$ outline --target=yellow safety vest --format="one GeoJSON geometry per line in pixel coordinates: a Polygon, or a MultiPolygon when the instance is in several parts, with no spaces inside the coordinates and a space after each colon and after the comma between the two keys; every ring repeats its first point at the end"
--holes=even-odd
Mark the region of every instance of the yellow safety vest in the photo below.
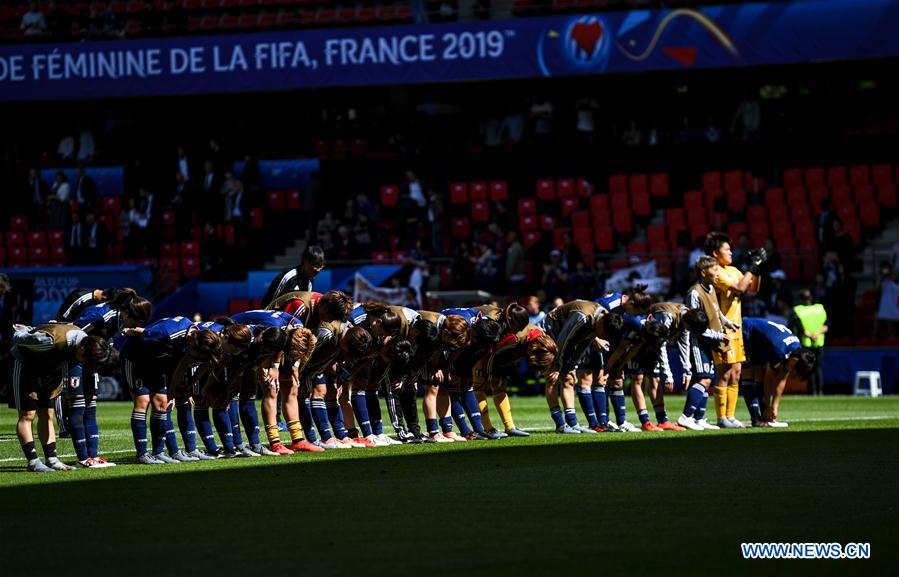
{"type": "MultiPolygon", "coordinates": [[[[827,321],[827,314],[822,304],[815,304],[813,305],[799,305],[793,308],[795,313],[800,321],[805,332],[812,333],[819,333],[827,321]]],[[[825,338],[825,334],[820,334],[814,342],[808,337],[801,335],[800,340],[803,347],[820,348],[824,346],[825,338]]]]}

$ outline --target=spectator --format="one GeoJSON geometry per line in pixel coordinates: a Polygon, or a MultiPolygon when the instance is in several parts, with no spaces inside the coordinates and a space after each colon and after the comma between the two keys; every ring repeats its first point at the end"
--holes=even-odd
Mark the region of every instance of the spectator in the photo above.
{"type": "Polygon", "coordinates": [[[414,310],[418,310],[422,308],[421,301],[417,292],[413,287],[406,287],[401,306],[413,309],[414,310]]]}
{"type": "Polygon", "coordinates": [[[491,116],[482,126],[483,142],[485,147],[493,148],[499,147],[502,143],[502,124],[496,116],[491,116]]]}
{"type": "Polygon", "coordinates": [[[815,282],[811,290],[812,294],[813,300],[820,303],[824,302],[827,296],[827,287],[823,273],[819,272],[815,274],[815,282]]]}
{"type": "Polygon", "coordinates": [[[761,114],[761,109],[758,100],[752,97],[752,93],[746,92],[742,100],[738,106],[731,124],[731,133],[735,132],[738,120],[740,121],[740,138],[744,141],[757,140],[760,134],[761,114]]]}
{"type": "Polygon", "coordinates": [[[786,282],[786,276],[784,270],[775,270],[770,275],[770,282],[766,283],[767,288],[763,288],[763,299],[768,312],[769,317],[776,315],[780,317],[786,318],[792,302],[792,294],[786,282]]]}
{"type": "Polygon", "coordinates": [[[223,213],[221,191],[221,183],[216,173],[216,165],[211,161],[204,162],[204,173],[201,199],[201,216],[214,224],[218,223],[223,213]]]}
{"type": "MultiPolygon", "coordinates": [[[[764,247],[768,255],[763,267],[763,271],[773,271],[782,270],[782,257],[777,249],[773,239],[769,238],[764,242],[764,247]]],[[[746,262],[747,269],[750,263],[746,262]]]]}
{"type": "Polygon", "coordinates": [[[721,137],[721,131],[717,124],[712,116],[708,116],[705,130],[704,131],[704,137],[707,143],[716,143],[720,141],[721,137]]]}
{"type": "Polygon", "coordinates": [[[827,252],[835,252],[840,262],[845,265],[850,265],[856,253],[853,238],[844,230],[842,221],[838,218],[834,218],[830,220],[832,232],[829,243],[823,248],[827,252]]]}
{"type": "Polygon", "coordinates": [[[235,178],[233,172],[229,170],[224,172],[224,179],[220,191],[222,198],[223,213],[221,222],[228,223],[232,220],[239,184],[235,178]]]}
{"type": "Polygon", "coordinates": [[[888,336],[893,337],[899,336],[899,287],[892,264],[884,260],[881,264],[875,288],[878,292],[878,306],[876,319],[874,327],[874,336],[879,336],[881,330],[885,328],[888,336]]]}
{"type": "Polygon", "coordinates": [[[522,304],[528,312],[529,318],[529,323],[537,325],[546,317],[546,312],[542,310],[540,297],[536,296],[529,296],[524,299],[522,304]]]}
{"type": "Polygon", "coordinates": [[[525,120],[522,113],[510,107],[503,121],[501,129],[501,137],[504,142],[508,144],[518,144],[522,140],[525,124],[525,120]]]}
{"type": "Polygon", "coordinates": [[[320,199],[324,199],[325,189],[324,184],[318,171],[313,171],[310,176],[310,180],[306,184],[302,191],[301,198],[303,212],[305,217],[306,229],[305,237],[307,241],[311,241],[312,235],[318,232],[317,224],[319,219],[320,209],[320,199]]]}
{"type": "Polygon", "coordinates": [[[742,305],[742,313],[744,317],[767,317],[766,310],[764,301],[759,298],[757,294],[748,292],[743,294],[742,305]]]}
{"type": "Polygon", "coordinates": [[[408,285],[414,289],[420,298],[430,273],[428,263],[429,259],[423,248],[420,238],[410,251],[408,257],[405,261],[405,264],[412,267],[409,278],[408,285]]]}
{"type": "Polygon", "coordinates": [[[74,197],[78,204],[79,210],[85,212],[94,211],[99,208],[99,196],[96,181],[85,173],[83,167],[79,166],[75,172],[74,197]]]}
{"type": "Polygon", "coordinates": [[[80,213],[75,213],[72,218],[72,223],[68,233],[67,253],[69,262],[75,264],[83,264],[85,255],[84,246],[84,230],[82,225],[80,213]]]}
{"type": "Polygon", "coordinates": [[[177,172],[183,176],[183,182],[188,183],[191,179],[191,164],[184,147],[179,145],[176,150],[177,172]]]}
{"type": "Polygon", "coordinates": [[[26,37],[35,38],[43,35],[47,27],[44,16],[37,2],[29,2],[29,9],[23,16],[20,24],[20,28],[26,37]]]}
{"type": "Polygon", "coordinates": [[[337,230],[337,239],[335,243],[335,250],[336,258],[340,260],[350,260],[357,257],[355,244],[349,226],[345,225],[340,225],[337,230]]]}
{"type": "Polygon", "coordinates": [[[443,198],[433,187],[428,187],[428,198],[427,217],[431,233],[431,237],[430,241],[432,254],[438,257],[444,254],[443,246],[444,240],[444,216],[445,212],[443,198]]]}
{"type": "Polygon", "coordinates": [[[521,297],[523,290],[523,285],[525,278],[525,252],[518,235],[517,231],[510,231],[507,236],[508,247],[506,252],[505,275],[508,287],[508,292],[517,300],[521,297]]]}
{"type": "MultiPolygon", "coordinates": [[[[245,208],[246,198],[245,188],[243,182],[239,180],[235,180],[235,193],[231,202],[229,222],[240,228],[244,221],[243,215],[247,212],[245,208]]],[[[227,211],[225,215],[229,214],[227,211]]]]}
{"type": "Polygon", "coordinates": [[[185,180],[184,173],[179,170],[175,175],[175,187],[170,204],[171,208],[175,212],[176,228],[176,233],[179,240],[187,240],[189,237],[193,214],[193,203],[188,182],[185,180]]]}
{"type": "Polygon", "coordinates": [[[611,273],[605,260],[597,260],[594,266],[594,271],[593,275],[594,281],[594,297],[605,295],[607,293],[606,284],[611,275],[611,273]]]}
{"type": "Polygon", "coordinates": [[[563,241],[560,250],[563,266],[569,271],[573,271],[577,263],[582,262],[582,256],[578,247],[573,243],[573,239],[571,234],[567,232],[563,234],[563,241]]]}
{"type": "Polygon", "coordinates": [[[547,293],[554,298],[562,297],[567,298],[569,291],[569,272],[562,262],[562,253],[558,250],[553,250],[550,254],[550,261],[544,264],[543,269],[542,284],[547,293]]]}
{"type": "Polygon", "coordinates": [[[820,211],[816,219],[816,237],[820,247],[831,246],[833,237],[833,226],[832,222],[835,218],[830,200],[828,199],[822,199],[820,207],[820,211]]]}
{"type": "Polygon", "coordinates": [[[454,251],[452,269],[455,285],[459,287],[471,287],[474,279],[474,260],[468,242],[463,241],[456,244],[454,251]]]}
{"type": "Polygon", "coordinates": [[[316,232],[317,237],[321,238],[326,235],[335,233],[340,223],[329,210],[322,219],[317,223],[316,232]]]}
{"type": "Polygon", "coordinates": [[[371,253],[373,241],[370,223],[366,214],[358,214],[353,230],[353,237],[360,250],[360,254],[367,256],[371,253]]]}
{"type": "Polygon", "coordinates": [[[210,222],[206,222],[204,229],[204,239],[202,245],[202,257],[204,270],[220,266],[224,262],[226,246],[223,238],[219,235],[215,226],[210,222]]]}
{"type": "MultiPolygon", "coordinates": [[[[690,253],[688,259],[689,263],[688,264],[691,269],[695,266],[696,262],[700,257],[705,255],[704,245],[705,241],[705,236],[700,236],[696,239],[693,250],[690,253]]],[[[700,207],[694,207],[698,209],[700,207]]]]}
{"type": "Polygon", "coordinates": [[[77,157],[77,161],[80,163],[87,163],[91,161],[95,155],[95,143],[93,135],[88,129],[85,128],[79,131],[79,147],[77,157]]]}
{"type": "Polygon", "coordinates": [[[822,304],[816,303],[810,290],[805,289],[800,292],[800,304],[793,308],[793,321],[794,333],[799,336],[802,346],[809,348],[816,354],[816,370],[809,376],[810,395],[821,395],[823,391],[823,371],[821,365],[825,340],[825,335],[828,331],[828,323],[827,314],[822,304]]]}
{"type": "Polygon", "coordinates": [[[637,126],[636,120],[631,119],[627,130],[623,132],[621,137],[622,143],[626,146],[635,147],[640,145],[642,141],[642,133],[637,126]]]}
{"type": "Polygon", "coordinates": [[[852,323],[854,307],[846,305],[855,302],[856,282],[852,275],[847,275],[845,265],[836,263],[833,281],[830,285],[827,297],[826,308],[831,311],[830,316],[831,323],[829,333],[836,337],[850,336],[855,332],[852,323]]]}
{"type": "Polygon", "coordinates": [[[575,105],[576,111],[576,130],[578,137],[589,143],[593,142],[595,134],[595,115],[598,108],[598,102],[593,98],[588,96],[584,96],[577,101],[575,105]]]}
{"type": "Polygon", "coordinates": [[[45,181],[41,178],[38,168],[30,168],[27,184],[27,194],[30,199],[30,226],[35,229],[42,229],[46,226],[47,212],[47,204],[50,193],[50,188],[45,181]]]}
{"type": "Polygon", "coordinates": [[[405,176],[406,180],[406,186],[409,192],[411,198],[420,209],[424,209],[427,204],[422,185],[415,173],[412,171],[407,171],[405,176]]]}
{"type": "Polygon", "coordinates": [[[547,141],[551,138],[553,131],[553,121],[554,109],[552,103],[545,96],[541,96],[534,99],[530,107],[529,112],[530,120],[532,124],[532,131],[537,141],[547,141]]]}
{"type": "Polygon", "coordinates": [[[478,253],[473,258],[475,273],[475,281],[478,287],[488,291],[493,291],[496,285],[497,268],[496,257],[491,247],[486,242],[481,242],[478,246],[478,253]]]}
{"type": "Polygon", "coordinates": [[[83,238],[84,260],[89,264],[100,264],[105,260],[107,239],[105,226],[97,218],[95,212],[90,212],[86,214],[82,232],[83,238]]]}
{"type": "Polygon", "coordinates": [[[57,157],[62,161],[69,161],[73,159],[75,154],[75,142],[73,137],[71,134],[67,134],[62,136],[59,142],[57,150],[57,157]]]}
{"type": "Polygon", "coordinates": [[[394,210],[397,234],[401,248],[407,248],[411,246],[414,241],[418,237],[420,222],[418,215],[419,213],[419,208],[415,201],[411,198],[410,188],[405,186],[400,189],[398,202],[394,210]]]}
{"type": "Polygon", "coordinates": [[[123,238],[124,254],[128,257],[135,258],[139,253],[138,248],[139,232],[137,226],[137,221],[138,215],[136,199],[130,196],[127,200],[127,206],[123,207],[119,216],[119,225],[122,231],[123,238]]]}
{"type": "Polygon", "coordinates": [[[51,190],[51,193],[48,198],[48,222],[50,229],[64,230],[68,229],[71,217],[70,202],[70,186],[65,175],[61,170],[56,173],[56,180],[51,190]]]}
{"type": "Polygon", "coordinates": [[[595,279],[591,270],[587,267],[583,261],[578,261],[575,265],[571,281],[574,298],[592,300],[594,297],[593,293],[595,285],[595,279]]]}

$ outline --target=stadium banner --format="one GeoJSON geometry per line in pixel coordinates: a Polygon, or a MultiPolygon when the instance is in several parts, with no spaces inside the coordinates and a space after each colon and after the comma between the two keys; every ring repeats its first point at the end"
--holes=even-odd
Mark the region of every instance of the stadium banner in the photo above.
{"type": "Polygon", "coordinates": [[[0,101],[103,98],[276,90],[385,84],[428,83],[494,79],[548,77],[657,70],[768,65],[899,56],[899,4],[893,0],[807,0],[792,2],[752,3],[684,9],[646,10],[446,24],[290,31],[266,33],[79,43],[11,45],[0,47],[0,101]]]}
{"type": "Polygon", "coordinates": [[[353,290],[353,296],[354,302],[361,303],[372,301],[376,301],[385,302],[392,305],[401,305],[405,300],[406,289],[398,288],[385,288],[376,286],[364,276],[360,272],[356,272],[354,277],[353,290]]]}

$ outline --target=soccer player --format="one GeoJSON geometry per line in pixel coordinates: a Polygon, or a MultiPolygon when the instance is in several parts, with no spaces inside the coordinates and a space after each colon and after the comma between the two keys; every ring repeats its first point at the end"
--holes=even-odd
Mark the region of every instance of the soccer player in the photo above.
{"type": "Polygon", "coordinates": [[[94,336],[89,336],[76,325],[61,323],[32,328],[24,325],[13,325],[13,335],[11,351],[14,361],[13,380],[13,394],[18,415],[17,436],[28,463],[27,470],[33,472],[69,471],[71,467],[61,462],[56,453],[56,440],[54,426],[54,400],[61,392],[68,367],[73,364],[81,364],[93,370],[105,370],[116,362],[118,356],[104,339],[94,336]],[[39,460],[35,449],[33,427],[35,416],[39,418],[38,433],[45,458],[43,463],[39,460]]]}
{"type": "Polygon", "coordinates": [[[608,340],[620,333],[623,326],[621,315],[612,313],[598,303],[584,300],[575,300],[553,309],[544,319],[542,328],[555,342],[558,349],[558,354],[555,360],[557,368],[548,375],[546,386],[546,398],[557,432],[565,434],[596,433],[593,429],[581,426],[578,422],[574,403],[577,364],[581,361],[588,346],[594,343],[603,348],[608,347],[608,340]],[[561,397],[564,413],[559,406],[559,397],[561,397]]]}
{"type": "MultiPolygon", "coordinates": [[[[719,271],[714,283],[721,311],[734,325],[738,325],[742,316],[741,307],[741,297],[746,292],[758,292],[760,284],[759,266],[768,258],[764,249],[751,250],[748,254],[751,262],[751,269],[745,273],[733,266],[733,259],[730,236],[721,232],[712,232],[707,235],[705,242],[706,254],[715,258],[719,265],[719,271]]],[[[713,357],[716,367],[718,379],[715,386],[717,424],[724,428],[742,428],[743,424],[735,418],[735,411],[739,393],[741,364],[746,359],[742,334],[739,330],[725,328],[724,333],[728,336],[726,348],[722,351],[713,351],[713,357]]]]}
{"type": "Polygon", "coordinates": [[[678,419],[678,425],[691,430],[715,430],[721,427],[710,424],[705,417],[709,389],[715,376],[712,355],[713,351],[725,349],[727,345],[727,335],[724,330],[733,331],[740,328],[723,315],[718,304],[718,299],[713,283],[718,274],[719,265],[715,258],[707,255],[698,258],[695,267],[697,282],[687,292],[686,303],[690,308],[703,310],[708,318],[710,329],[720,336],[716,339],[694,334],[690,334],[689,352],[684,369],[683,383],[686,388],[686,399],[683,412],[678,419]]]}
{"type": "Polygon", "coordinates": [[[422,410],[425,416],[426,434],[422,434],[417,418],[409,426],[410,435],[406,442],[420,442],[424,440],[432,440],[436,442],[465,441],[464,436],[460,436],[453,431],[449,397],[444,384],[444,366],[447,355],[446,346],[442,338],[443,330],[447,317],[441,313],[419,310],[419,320],[414,323],[410,331],[410,341],[415,343],[415,350],[401,389],[400,402],[404,416],[418,413],[415,407],[418,383],[424,387],[425,393],[422,402],[422,410]]]}
{"type": "Polygon", "coordinates": [[[288,292],[301,291],[312,291],[312,285],[315,278],[325,267],[325,256],[322,248],[314,245],[308,245],[305,249],[299,266],[283,271],[273,279],[261,302],[263,308],[267,308],[274,300],[288,292]]]}
{"type": "Polygon", "coordinates": [[[742,331],[749,359],[746,364],[746,375],[744,379],[743,394],[751,415],[753,426],[782,428],[789,424],[779,420],[779,406],[788,377],[795,374],[801,378],[806,378],[815,370],[816,358],[814,351],[801,346],[800,340],[785,326],[763,318],[743,317],[742,322],[742,331]]]}
{"type": "MultiPolygon", "coordinates": [[[[99,456],[99,428],[97,420],[97,386],[99,382],[99,373],[95,371],[84,371],[84,365],[74,364],[68,368],[68,376],[63,392],[69,417],[69,427],[78,465],[87,468],[100,468],[116,465],[99,456]]],[[[121,298],[117,298],[112,301],[114,309],[106,302],[81,308],[80,313],[72,323],[80,327],[87,335],[98,336],[109,342],[122,328],[133,328],[146,324],[152,312],[152,304],[129,290],[120,293],[121,298]]],[[[72,313],[76,307],[70,306],[67,312],[72,313]]]]}

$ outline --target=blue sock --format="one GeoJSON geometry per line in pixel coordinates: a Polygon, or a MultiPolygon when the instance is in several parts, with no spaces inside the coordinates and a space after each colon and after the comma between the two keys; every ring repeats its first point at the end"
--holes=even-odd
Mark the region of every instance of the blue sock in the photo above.
{"type": "Polygon", "coordinates": [[[550,410],[551,417],[557,428],[562,428],[565,424],[565,417],[560,407],[555,407],[550,410]]]}
{"type": "Polygon", "coordinates": [[[699,404],[697,407],[694,418],[697,420],[705,419],[706,411],[707,406],[709,398],[708,389],[705,387],[703,387],[703,394],[699,404]]]}
{"type": "Polygon", "coordinates": [[[755,392],[755,396],[758,401],[760,416],[764,416],[767,406],[767,402],[766,397],[764,391],[764,387],[763,383],[753,382],[755,392]]]}
{"type": "Polygon", "coordinates": [[[757,395],[757,390],[754,382],[744,382],[741,384],[740,388],[750,414],[752,423],[755,423],[761,419],[762,412],[760,405],[760,401],[757,395]]]}
{"type": "Polygon", "coordinates": [[[84,412],[83,418],[88,456],[95,458],[99,456],[99,429],[97,419],[97,410],[96,399],[88,402],[84,412]]]}
{"type": "Polygon", "coordinates": [[[311,399],[307,398],[298,401],[298,404],[300,420],[306,440],[310,443],[315,443],[318,439],[317,435],[314,428],[314,419],[311,402],[311,399]]]}
{"type": "Polygon", "coordinates": [[[473,389],[470,388],[462,394],[462,400],[465,410],[468,415],[471,425],[475,432],[482,434],[485,433],[478,402],[476,395],[473,389]]]}
{"type": "Polygon", "coordinates": [[[339,440],[346,438],[348,434],[343,417],[343,413],[339,404],[338,399],[334,398],[335,399],[325,399],[325,403],[327,411],[328,418],[334,431],[334,436],[339,440]]]}
{"type": "Polygon", "coordinates": [[[593,387],[592,392],[594,408],[595,412],[598,413],[598,425],[604,427],[609,421],[608,402],[608,398],[605,386],[601,385],[593,387]]]}
{"type": "Polygon", "coordinates": [[[664,403],[658,405],[654,405],[654,410],[658,424],[662,424],[668,421],[667,412],[665,408],[664,403]]]}
{"type": "Polygon", "coordinates": [[[566,408],[564,412],[565,412],[565,423],[569,425],[569,426],[573,428],[579,425],[576,413],[576,409],[572,408],[566,408]]]}
{"type": "Polygon", "coordinates": [[[165,442],[166,448],[170,455],[176,454],[180,449],[177,440],[174,423],[172,419],[172,407],[170,406],[167,410],[166,414],[165,429],[165,442]]]}
{"type": "Polygon", "coordinates": [[[450,393],[451,407],[451,415],[462,436],[466,437],[470,435],[472,431],[468,424],[466,417],[465,410],[461,400],[461,393],[450,393]]]}
{"type": "Polygon", "coordinates": [[[239,411],[244,430],[250,447],[257,447],[260,445],[259,430],[260,432],[258,416],[255,403],[255,398],[239,400],[239,411]]]}
{"type": "Polygon", "coordinates": [[[578,398],[582,409],[588,422],[588,426],[591,428],[597,427],[599,423],[597,417],[593,398],[590,387],[579,387],[577,393],[578,398]]]}
{"type": "Polygon", "coordinates": [[[166,446],[166,412],[158,412],[154,409],[151,415],[150,426],[152,441],[153,455],[164,453],[166,446]]]}
{"type": "Polygon", "coordinates": [[[377,391],[366,391],[366,400],[372,431],[374,435],[379,435],[383,434],[383,430],[381,409],[377,391]]]}
{"type": "Polygon", "coordinates": [[[235,446],[240,446],[244,444],[240,426],[240,417],[239,402],[237,399],[233,399],[230,403],[228,408],[229,414],[229,418],[232,430],[232,439],[235,446]]]}
{"type": "Polygon", "coordinates": [[[433,436],[439,432],[438,419],[431,419],[425,418],[427,432],[429,436],[433,436]]]}
{"type": "Polygon", "coordinates": [[[213,409],[213,421],[221,442],[226,451],[232,451],[235,447],[233,440],[233,431],[230,419],[230,411],[225,409],[213,409]]]}
{"type": "Polygon", "coordinates": [[[638,417],[641,424],[645,424],[651,421],[650,420],[649,414],[647,409],[641,409],[643,410],[638,410],[638,417]]]}
{"type": "Polygon", "coordinates": [[[325,442],[332,438],[332,434],[330,429],[325,401],[323,398],[313,398],[311,401],[312,414],[315,425],[321,436],[322,441],[325,442]]]}
{"type": "Polygon", "coordinates": [[[367,397],[364,390],[359,392],[351,394],[351,403],[356,421],[361,433],[362,438],[372,435],[372,430],[367,405],[367,397]]]}
{"type": "Polygon", "coordinates": [[[185,451],[189,453],[196,451],[196,429],[191,405],[189,401],[185,401],[177,404],[177,416],[178,426],[183,440],[185,444],[185,451]]]}
{"type": "Polygon", "coordinates": [[[131,429],[137,456],[139,457],[147,452],[147,432],[146,413],[133,410],[131,417],[131,429]]]}
{"type": "Polygon", "coordinates": [[[683,412],[684,416],[689,417],[694,417],[703,401],[703,393],[705,393],[705,387],[699,383],[693,383],[687,390],[685,405],[683,412]]]}
{"type": "Polygon", "coordinates": [[[82,396],[73,400],[69,407],[69,430],[78,461],[83,461],[88,458],[87,443],[84,422],[85,400],[82,396]]]}
{"type": "Polygon", "coordinates": [[[622,425],[626,420],[626,402],[623,389],[613,389],[613,390],[610,396],[610,400],[615,414],[617,425],[622,425]]]}
{"type": "Polygon", "coordinates": [[[440,419],[441,432],[445,434],[453,432],[453,420],[451,416],[447,416],[440,419]]]}
{"type": "Polygon", "coordinates": [[[205,406],[195,405],[193,411],[193,415],[197,431],[205,448],[206,452],[211,454],[217,452],[218,448],[215,439],[212,422],[210,418],[209,409],[205,406]]]}

